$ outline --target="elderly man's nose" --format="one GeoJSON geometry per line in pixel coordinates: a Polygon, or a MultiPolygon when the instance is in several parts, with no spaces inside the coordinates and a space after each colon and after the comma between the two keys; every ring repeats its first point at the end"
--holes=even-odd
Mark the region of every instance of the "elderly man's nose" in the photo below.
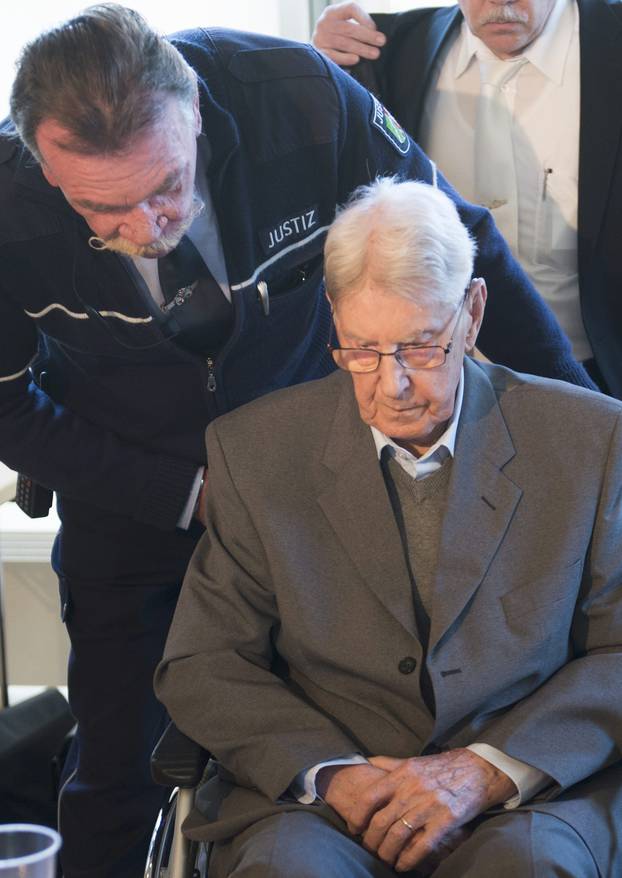
{"type": "Polygon", "coordinates": [[[395,356],[383,356],[379,365],[381,386],[385,396],[394,397],[400,397],[409,383],[409,378],[405,369],[398,361],[395,356]]]}
{"type": "Polygon", "coordinates": [[[154,210],[147,205],[138,205],[123,220],[119,226],[119,234],[124,238],[138,245],[145,245],[158,240],[167,222],[166,217],[161,216],[154,210]]]}

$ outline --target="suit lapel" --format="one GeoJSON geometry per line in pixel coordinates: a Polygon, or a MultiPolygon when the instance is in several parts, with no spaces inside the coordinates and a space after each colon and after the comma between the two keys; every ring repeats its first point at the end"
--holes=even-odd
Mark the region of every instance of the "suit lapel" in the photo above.
{"type": "Polygon", "coordinates": [[[580,267],[592,254],[597,240],[610,187],[610,182],[619,151],[622,125],[622,49],[622,21],[603,0],[579,0],[581,77],[581,108],[579,182],[579,251],[580,267]]]}
{"type": "Polygon", "coordinates": [[[342,389],[322,463],[331,471],[330,487],[318,496],[318,502],[346,551],[353,561],[363,579],[381,603],[409,633],[416,634],[411,584],[404,556],[404,552],[384,481],[370,429],[360,419],[350,377],[345,374],[342,389]]]}
{"type": "Polygon", "coordinates": [[[499,407],[494,389],[486,373],[471,361],[465,360],[465,391],[448,494],[448,504],[443,523],[433,595],[429,649],[431,655],[460,616],[480,584],[499,545],[503,539],[522,492],[501,470],[514,455],[514,447],[499,407]]]}
{"type": "Polygon", "coordinates": [[[446,8],[413,10],[402,13],[374,13],[372,16],[379,30],[385,34],[391,45],[379,63],[367,61],[360,62],[356,69],[356,78],[371,91],[379,92],[388,107],[414,139],[418,140],[418,128],[426,94],[438,55],[450,35],[463,19],[458,6],[446,8]]]}
{"type": "Polygon", "coordinates": [[[417,135],[424,107],[425,98],[431,84],[431,80],[435,64],[441,51],[452,34],[456,32],[462,21],[462,14],[457,6],[436,10],[431,18],[430,28],[425,29],[421,44],[417,49],[419,56],[416,62],[420,71],[420,75],[409,79],[408,84],[411,94],[409,105],[412,109],[412,118],[407,120],[406,127],[417,135]]]}

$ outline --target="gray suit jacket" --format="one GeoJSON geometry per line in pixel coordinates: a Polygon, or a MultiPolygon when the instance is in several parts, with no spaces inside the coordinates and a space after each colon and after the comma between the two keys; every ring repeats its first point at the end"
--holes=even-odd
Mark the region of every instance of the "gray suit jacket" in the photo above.
{"type": "Polygon", "coordinates": [[[349,375],[343,373],[266,397],[219,420],[208,429],[210,472],[210,524],[189,568],[163,661],[156,675],[156,690],[179,727],[217,756],[228,775],[214,779],[203,800],[204,815],[193,822],[197,837],[226,837],[278,807],[299,808],[285,794],[297,772],[322,760],[355,751],[404,757],[483,741],[550,774],[555,786],[529,806],[557,813],[581,831],[605,876],[621,858],[617,844],[611,844],[611,819],[622,812],[616,763],[622,757],[622,404],[568,385],[466,360],[464,397],[436,577],[427,666],[435,697],[435,716],[424,706],[417,673],[400,672],[402,658],[422,659],[406,562],[369,428],[360,421],[349,375]]]}

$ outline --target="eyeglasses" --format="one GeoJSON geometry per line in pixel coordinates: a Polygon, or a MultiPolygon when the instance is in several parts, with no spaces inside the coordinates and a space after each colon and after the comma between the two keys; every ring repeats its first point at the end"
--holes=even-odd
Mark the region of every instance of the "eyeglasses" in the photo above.
{"type": "Polygon", "coordinates": [[[439,367],[445,364],[448,354],[452,351],[455,332],[470,289],[469,285],[458,308],[451,336],[446,346],[438,345],[406,345],[393,352],[384,353],[370,348],[351,348],[336,346],[329,343],[328,347],[337,366],[344,370],[355,373],[365,373],[375,371],[379,366],[382,357],[394,357],[402,368],[409,370],[430,369],[439,367]]]}

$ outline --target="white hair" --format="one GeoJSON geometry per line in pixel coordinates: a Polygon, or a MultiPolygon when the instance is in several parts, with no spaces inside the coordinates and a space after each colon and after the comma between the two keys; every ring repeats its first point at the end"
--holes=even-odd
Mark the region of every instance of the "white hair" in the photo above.
{"type": "Polygon", "coordinates": [[[348,202],[338,213],[328,233],[325,245],[325,272],[327,293],[333,305],[341,297],[358,291],[367,285],[417,301],[424,305],[456,305],[471,279],[476,246],[468,231],[461,221],[454,203],[440,190],[427,184],[386,176],[356,190],[348,202]]]}

